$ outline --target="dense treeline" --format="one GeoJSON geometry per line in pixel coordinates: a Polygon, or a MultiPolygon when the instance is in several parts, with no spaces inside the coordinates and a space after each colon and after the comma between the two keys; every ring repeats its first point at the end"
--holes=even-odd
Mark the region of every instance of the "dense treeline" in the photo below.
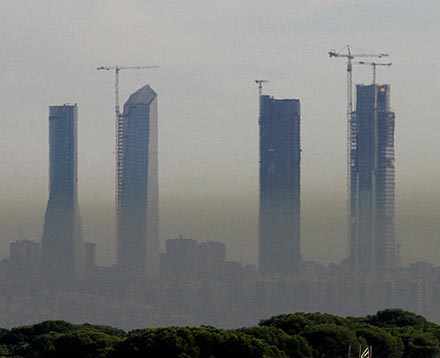
{"type": "Polygon", "coordinates": [[[243,358],[266,357],[270,358],[303,357],[319,358],[324,357],[347,357],[348,347],[351,347],[351,357],[358,357],[360,346],[372,345],[374,358],[395,358],[406,357],[411,358],[438,357],[440,352],[440,326],[427,321],[423,317],[401,310],[384,310],[374,315],[361,318],[343,318],[327,314],[315,313],[296,313],[277,316],[261,322],[258,326],[233,330],[223,330],[207,326],[195,327],[175,327],[135,330],[128,333],[115,328],[85,324],[75,325],[62,321],[49,321],[31,326],[15,328],[10,330],[0,329],[0,357],[26,357],[101,358],[105,357],[114,358],[133,357],[196,358],[238,357],[243,358]]]}

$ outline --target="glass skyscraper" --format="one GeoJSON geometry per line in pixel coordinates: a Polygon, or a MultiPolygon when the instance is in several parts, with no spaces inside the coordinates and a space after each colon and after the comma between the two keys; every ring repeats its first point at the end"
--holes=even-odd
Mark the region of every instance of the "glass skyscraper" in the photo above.
{"type": "Polygon", "coordinates": [[[296,271],[299,267],[301,259],[300,244],[300,137],[300,102],[296,99],[277,99],[264,95],[260,97],[260,116],[259,120],[260,134],[260,160],[259,181],[260,198],[259,221],[259,269],[264,274],[288,274],[296,271]]]}
{"type": "Polygon", "coordinates": [[[131,95],[125,104],[123,112],[119,119],[117,127],[117,217],[117,262],[122,273],[135,277],[155,277],[158,273],[159,248],[158,229],[158,127],[157,102],[157,95],[147,84],[131,95]]]}
{"type": "Polygon", "coordinates": [[[350,240],[350,256],[353,269],[360,272],[378,272],[392,269],[397,265],[398,255],[394,234],[395,169],[395,158],[394,137],[395,115],[390,108],[390,85],[357,85],[356,111],[353,113],[351,126],[350,177],[350,240]]]}
{"type": "Polygon", "coordinates": [[[49,111],[49,145],[50,171],[49,196],[45,218],[42,240],[42,261],[43,271],[49,284],[54,283],[68,282],[72,279],[78,278],[82,272],[82,242],[81,227],[78,203],[77,180],[77,132],[78,106],[66,104],[59,106],[50,106],[49,111]]]}

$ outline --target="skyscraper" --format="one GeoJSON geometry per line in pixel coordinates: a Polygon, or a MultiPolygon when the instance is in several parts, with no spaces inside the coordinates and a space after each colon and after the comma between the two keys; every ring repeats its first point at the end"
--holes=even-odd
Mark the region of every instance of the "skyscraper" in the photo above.
{"type": "Polygon", "coordinates": [[[69,281],[81,276],[82,266],[82,243],[80,218],[78,205],[77,182],[77,130],[78,106],[66,104],[59,106],[50,106],[49,111],[49,143],[50,171],[49,196],[45,218],[42,240],[42,267],[49,284],[69,281]]]}
{"type": "Polygon", "coordinates": [[[264,274],[288,274],[298,269],[301,260],[300,245],[300,111],[300,102],[296,99],[275,99],[269,96],[263,95],[260,99],[260,117],[259,121],[260,131],[260,199],[259,222],[259,269],[264,274]]]}
{"type": "Polygon", "coordinates": [[[394,137],[395,114],[390,110],[390,85],[356,85],[357,93],[356,110],[352,117],[351,129],[352,133],[351,154],[350,152],[351,172],[350,184],[351,198],[350,206],[351,214],[350,232],[351,240],[351,261],[354,270],[362,272],[379,272],[394,268],[397,263],[397,250],[394,235],[395,163],[394,137]]]}
{"type": "Polygon", "coordinates": [[[118,266],[124,274],[141,277],[153,277],[158,274],[159,247],[158,236],[158,130],[157,95],[147,84],[131,95],[125,104],[123,113],[119,120],[117,131],[117,236],[118,243],[117,252],[118,266]]]}

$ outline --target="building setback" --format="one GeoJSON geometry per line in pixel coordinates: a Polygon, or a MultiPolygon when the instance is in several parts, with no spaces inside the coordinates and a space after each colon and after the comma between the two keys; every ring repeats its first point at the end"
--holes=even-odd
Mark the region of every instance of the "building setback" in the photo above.
{"type": "Polygon", "coordinates": [[[350,164],[351,218],[350,228],[351,246],[351,262],[354,270],[362,272],[379,272],[396,268],[398,256],[394,233],[395,170],[394,165],[395,158],[394,139],[395,113],[390,110],[390,85],[356,85],[357,93],[356,110],[352,117],[351,129],[352,135],[350,164]]]}
{"type": "Polygon", "coordinates": [[[260,117],[259,121],[260,133],[260,161],[259,184],[260,198],[259,221],[259,269],[264,274],[288,274],[298,269],[301,260],[300,245],[300,111],[300,102],[296,99],[275,99],[269,96],[263,95],[260,99],[260,117]]]}
{"type": "Polygon", "coordinates": [[[81,227],[78,203],[77,182],[77,131],[78,109],[77,105],[49,106],[49,148],[50,170],[49,197],[45,217],[42,241],[42,265],[48,284],[66,283],[80,276],[82,272],[82,242],[81,227]]]}
{"type": "Polygon", "coordinates": [[[117,138],[117,257],[118,265],[123,274],[138,276],[154,277],[158,274],[159,256],[158,227],[158,132],[157,95],[147,84],[131,95],[125,104],[123,113],[119,120],[117,138]]]}

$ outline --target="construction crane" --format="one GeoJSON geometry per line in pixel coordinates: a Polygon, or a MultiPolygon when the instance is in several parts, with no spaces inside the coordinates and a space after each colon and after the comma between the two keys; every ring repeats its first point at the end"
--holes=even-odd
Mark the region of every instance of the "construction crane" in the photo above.
{"type": "MultiPolygon", "coordinates": [[[[353,219],[353,214],[351,206],[351,198],[350,194],[351,190],[351,175],[352,171],[351,167],[352,163],[352,152],[356,144],[353,140],[355,133],[353,133],[352,123],[353,111],[353,96],[352,63],[355,58],[379,58],[388,57],[389,55],[385,53],[373,54],[367,54],[363,53],[359,54],[353,54],[350,45],[346,45],[346,52],[342,53],[331,49],[328,53],[330,58],[345,58],[347,61],[347,65],[346,69],[347,73],[346,84],[347,97],[346,120],[346,158],[347,162],[346,171],[347,199],[347,206],[348,222],[351,223],[353,219]]],[[[350,223],[349,227],[351,227],[350,223]]]]}
{"type": "Polygon", "coordinates": [[[123,66],[115,65],[113,66],[101,66],[97,67],[97,70],[102,71],[113,71],[114,69],[115,77],[115,83],[114,87],[115,95],[115,112],[116,118],[118,121],[120,116],[119,91],[119,74],[121,70],[134,70],[151,69],[160,67],[158,66],[123,66]]]}
{"type": "Polygon", "coordinates": [[[391,62],[387,63],[370,62],[366,61],[357,61],[359,62],[355,62],[355,64],[363,65],[367,65],[371,66],[373,70],[372,73],[372,84],[375,85],[376,85],[376,78],[377,70],[377,66],[391,66],[392,64],[391,62]]]}
{"type": "Polygon", "coordinates": [[[352,61],[356,58],[381,58],[389,56],[389,55],[385,53],[375,54],[353,54],[351,50],[351,46],[347,44],[347,52],[345,53],[336,52],[335,50],[329,50],[328,54],[330,58],[347,58],[347,118],[350,119],[353,111],[353,92],[352,87],[353,89],[352,80],[352,61]]]}
{"type": "Polygon", "coordinates": [[[334,50],[330,50],[328,54],[330,58],[343,58],[347,59],[347,78],[346,82],[347,88],[346,87],[347,93],[347,179],[349,182],[350,170],[350,162],[352,143],[351,127],[353,108],[353,93],[352,72],[353,60],[356,58],[381,58],[390,56],[386,53],[372,54],[353,54],[350,45],[347,45],[347,52],[345,53],[338,52],[334,50]]]}

